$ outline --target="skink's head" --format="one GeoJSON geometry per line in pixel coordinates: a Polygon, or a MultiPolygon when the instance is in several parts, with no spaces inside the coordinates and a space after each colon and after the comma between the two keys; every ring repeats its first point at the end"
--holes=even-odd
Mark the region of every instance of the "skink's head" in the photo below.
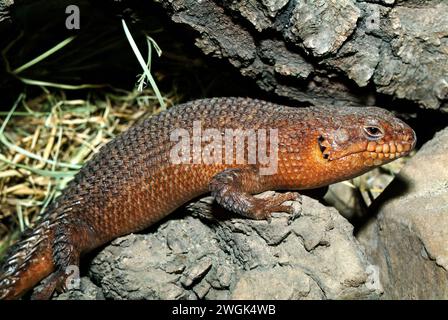
{"type": "Polygon", "coordinates": [[[316,143],[323,159],[329,162],[343,162],[351,165],[353,169],[357,168],[360,171],[365,171],[374,166],[378,166],[408,154],[415,147],[416,139],[415,133],[409,126],[389,112],[383,109],[373,107],[359,108],[349,107],[342,110],[332,110],[331,116],[326,117],[326,127],[322,129],[320,134],[318,134],[316,143]]]}

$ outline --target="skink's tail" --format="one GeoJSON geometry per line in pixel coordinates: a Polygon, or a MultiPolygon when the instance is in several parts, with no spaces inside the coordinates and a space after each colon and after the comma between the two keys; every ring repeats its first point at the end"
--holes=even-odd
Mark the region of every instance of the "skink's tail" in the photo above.
{"type": "Polygon", "coordinates": [[[0,300],[5,299],[18,299],[43,279],[53,272],[54,268],[51,241],[54,236],[52,230],[48,227],[48,221],[39,224],[33,229],[27,232],[23,235],[22,240],[17,243],[11,248],[7,258],[0,270],[0,300]]]}

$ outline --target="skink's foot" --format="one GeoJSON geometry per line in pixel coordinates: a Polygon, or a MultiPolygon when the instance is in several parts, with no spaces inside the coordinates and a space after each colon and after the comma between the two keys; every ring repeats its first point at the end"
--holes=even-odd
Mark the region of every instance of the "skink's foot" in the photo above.
{"type": "Polygon", "coordinates": [[[296,192],[285,192],[287,193],[277,194],[269,198],[263,199],[256,199],[258,200],[254,207],[253,211],[253,215],[255,219],[267,219],[270,223],[272,213],[277,212],[285,212],[290,214],[290,218],[296,214],[294,208],[290,205],[283,204],[287,201],[300,201],[301,196],[296,192]]]}
{"type": "Polygon", "coordinates": [[[56,271],[43,280],[34,290],[31,296],[31,300],[49,300],[52,296],[55,291],[63,291],[65,279],[66,279],[66,275],[61,271],[56,271]]]}
{"type": "Polygon", "coordinates": [[[79,270],[77,266],[72,265],[68,267],[66,271],[57,271],[51,274],[40,283],[34,290],[31,297],[32,300],[48,300],[51,298],[55,291],[60,292],[66,292],[64,291],[75,289],[79,287],[79,270]]]}
{"type": "Polygon", "coordinates": [[[262,220],[263,219],[270,221],[272,212],[286,212],[294,217],[296,213],[292,206],[284,205],[283,202],[294,200],[300,200],[300,195],[296,192],[288,192],[280,194],[276,194],[272,197],[263,199],[254,197],[252,194],[259,193],[266,190],[269,185],[267,178],[258,174],[257,170],[251,167],[243,169],[228,169],[221,172],[214,176],[211,181],[209,187],[212,194],[217,202],[226,209],[252,219],[262,220]]]}

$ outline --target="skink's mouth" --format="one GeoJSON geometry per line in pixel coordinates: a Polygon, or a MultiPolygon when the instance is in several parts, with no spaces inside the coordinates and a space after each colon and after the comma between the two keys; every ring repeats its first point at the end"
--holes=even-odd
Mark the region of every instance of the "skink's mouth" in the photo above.
{"type": "Polygon", "coordinates": [[[367,151],[362,152],[364,159],[364,166],[378,166],[393,160],[407,155],[414,147],[415,143],[413,142],[403,141],[399,142],[391,141],[387,143],[380,144],[373,142],[369,142],[367,146],[367,151]]]}
{"type": "Polygon", "coordinates": [[[354,144],[344,150],[338,151],[332,150],[328,143],[322,139],[319,143],[323,158],[329,161],[338,160],[356,154],[362,154],[366,160],[366,165],[378,165],[384,162],[390,161],[409,154],[415,145],[415,140],[407,136],[402,138],[404,140],[387,142],[381,141],[370,141],[367,143],[354,144]]]}
{"type": "Polygon", "coordinates": [[[367,158],[378,159],[382,160],[383,159],[393,159],[401,157],[406,155],[412,150],[414,146],[414,142],[404,141],[399,142],[393,141],[386,143],[380,144],[376,142],[372,141],[367,144],[366,152],[365,150],[363,155],[367,158]]]}

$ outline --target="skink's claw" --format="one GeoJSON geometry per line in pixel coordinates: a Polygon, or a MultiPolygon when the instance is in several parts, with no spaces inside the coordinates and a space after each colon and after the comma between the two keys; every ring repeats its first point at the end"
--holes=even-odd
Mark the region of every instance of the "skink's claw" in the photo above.
{"type": "Polygon", "coordinates": [[[300,207],[299,210],[294,210],[294,208],[288,218],[288,225],[289,225],[295,220],[299,217],[301,216],[302,212],[302,207],[300,203],[300,207]]]}

